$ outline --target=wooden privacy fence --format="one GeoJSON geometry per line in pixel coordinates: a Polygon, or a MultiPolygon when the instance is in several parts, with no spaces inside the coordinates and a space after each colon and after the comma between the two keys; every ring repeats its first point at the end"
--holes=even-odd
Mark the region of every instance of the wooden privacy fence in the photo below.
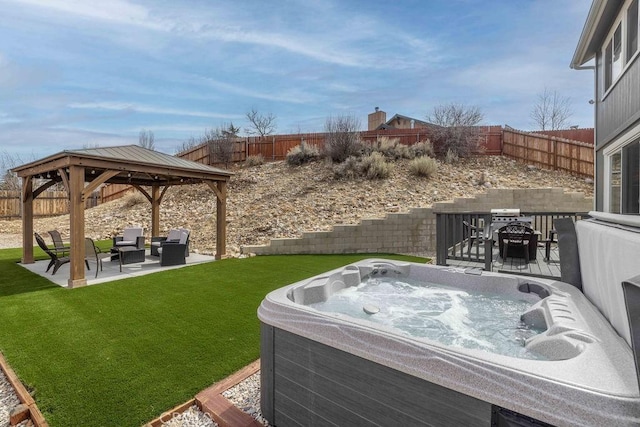
{"type": "Polygon", "coordinates": [[[503,141],[502,154],[519,160],[545,168],[555,170],[561,170],[578,175],[590,177],[594,177],[594,148],[592,144],[546,135],[523,132],[505,126],[502,137],[503,141]]]}
{"type": "MultiPolygon", "coordinates": [[[[33,205],[34,217],[41,217],[61,215],[69,213],[69,199],[66,191],[45,191],[35,198],[33,205]]],[[[5,218],[17,218],[21,216],[21,206],[20,191],[0,191],[0,217],[5,218]]],[[[86,199],[85,204],[87,208],[95,206],[99,204],[100,193],[96,191],[90,197],[86,199]]]]}
{"type": "Polygon", "coordinates": [[[129,193],[136,191],[135,188],[130,185],[122,184],[104,184],[100,189],[101,198],[101,202],[104,203],[118,199],[129,193]]]}
{"type": "MultiPolygon", "coordinates": [[[[269,161],[284,160],[289,151],[303,142],[317,147],[322,151],[325,140],[325,133],[305,133],[303,134],[294,134],[274,135],[262,137],[255,137],[239,138],[234,142],[232,162],[244,162],[248,156],[260,156],[269,161]]],[[[430,130],[426,128],[416,128],[414,129],[394,129],[367,131],[360,132],[361,139],[366,143],[375,143],[379,138],[384,137],[398,139],[401,144],[412,145],[430,138],[430,130]]],[[[481,148],[478,153],[492,155],[501,154],[502,132],[502,126],[479,126],[481,148]]],[[[179,157],[208,165],[220,165],[209,144],[205,143],[176,155],[179,157]]]]}

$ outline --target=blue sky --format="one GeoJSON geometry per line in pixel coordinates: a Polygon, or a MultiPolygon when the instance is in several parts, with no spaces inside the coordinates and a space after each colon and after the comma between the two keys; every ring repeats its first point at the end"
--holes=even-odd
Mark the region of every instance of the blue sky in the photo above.
{"type": "Polygon", "coordinates": [[[0,151],[29,160],[83,146],[135,144],[142,129],[154,131],[157,149],[172,154],[182,142],[230,121],[244,129],[248,124],[244,114],[251,109],[277,115],[277,133],[322,131],[327,116],[355,115],[365,128],[368,114],[378,105],[390,117],[397,113],[423,120],[437,105],[453,102],[479,106],[485,115],[484,124],[504,124],[523,129],[534,129],[530,114],[538,94],[547,88],[572,99],[572,126],[593,127],[593,107],[587,103],[593,96],[593,71],[575,71],[568,68],[591,3],[586,0],[398,0],[394,1],[286,0],[278,1],[152,0],[0,0],[0,151]]]}

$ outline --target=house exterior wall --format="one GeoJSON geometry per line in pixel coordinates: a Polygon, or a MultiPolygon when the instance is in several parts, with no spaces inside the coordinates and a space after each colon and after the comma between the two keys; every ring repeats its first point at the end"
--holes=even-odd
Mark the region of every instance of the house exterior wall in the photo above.
{"type": "Polygon", "coordinates": [[[629,137],[631,130],[640,125],[640,54],[636,56],[614,83],[607,93],[605,86],[605,64],[603,51],[611,30],[616,23],[620,13],[624,13],[624,1],[612,1],[607,4],[608,9],[605,15],[607,26],[598,31],[598,35],[593,42],[595,49],[595,92],[596,96],[595,117],[595,209],[599,211],[609,211],[607,204],[608,196],[606,165],[607,159],[605,153],[609,147],[629,137]]]}
{"type": "Polygon", "coordinates": [[[596,71],[597,75],[598,99],[596,119],[597,137],[596,146],[599,151],[608,143],[640,120],[640,61],[638,56],[605,97],[603,81],[602,52],[598,56],[596,71]]]}

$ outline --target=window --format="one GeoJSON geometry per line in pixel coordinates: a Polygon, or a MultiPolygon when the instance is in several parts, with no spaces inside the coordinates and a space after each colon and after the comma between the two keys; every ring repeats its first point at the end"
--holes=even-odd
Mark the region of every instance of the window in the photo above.
{"type": "Polygon", "coordinates": [[[612,30],[605,42],[603,49],[604,75],[604,88],[606,92],[616,81],[618,77],[624,73],[626,67],[637,55],[640,47],[639,38],[640,28],[639,24],[640,0],[627,0],[626,5],[616,20],[612,30]]]}
{"type": "Polygon", "coordinates": [[[621,73],[623,67],[622,60],[622,23],[619,23],[612,37],[606,47],[605,52],[605,89],[609,88],[615,80],[621,73]]]}
{"type": "Polygon", "coordinates": [[[627,47],[626,58],[625,62],[628,63],[632,58],[638,49],[638,32],[639,28],[638,13],[638,0],[634,0],[631,4],[627,11],[627,20],[626,24],[627,28],[627,47]]]}
{"type": "Polygon", "coordinates": [[[605,76],[605,90],[611,87],[613,79],[612,76],[612,42],[610,41],[607,45],[605,52],[605,70],[604,68],[605,76]]]}
{"type": "Polygon", "coordinates": [[[640,213],[640,140],[636,140],[610,155],[609,160],[609,212],[627,214],[633,213],[637,214],[640,213]]]}

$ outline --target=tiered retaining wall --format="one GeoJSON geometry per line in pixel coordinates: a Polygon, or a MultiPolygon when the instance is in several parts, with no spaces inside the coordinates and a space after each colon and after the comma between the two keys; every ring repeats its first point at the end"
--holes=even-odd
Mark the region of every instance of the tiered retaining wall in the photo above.
{"type": "Polygon", "coordinates": [[[573,192],[569,193],[560,188],[546,188],[542,189],[491,189],[486,193],[470,198],[458,198],[453,201],[436,203],[432,208],[414,208],[406,213],[391,213],[380,219],[364,219],[357,225],[335,225],[331,231],[305,232],[301,238],[286,238],[272,239],[269,244],[261,246],[244,246],[241,251],[246,254],[253,253],[259,255],[292,254],[329,254],[382,252],[412,254],[436,254],[436,214],[442,212],[458,213],[467,212],[488,212],[494,208],[517,208],[524,212],[587,212],[593,209],[593,199],[585,197],[583,193],[573,192]]]}

